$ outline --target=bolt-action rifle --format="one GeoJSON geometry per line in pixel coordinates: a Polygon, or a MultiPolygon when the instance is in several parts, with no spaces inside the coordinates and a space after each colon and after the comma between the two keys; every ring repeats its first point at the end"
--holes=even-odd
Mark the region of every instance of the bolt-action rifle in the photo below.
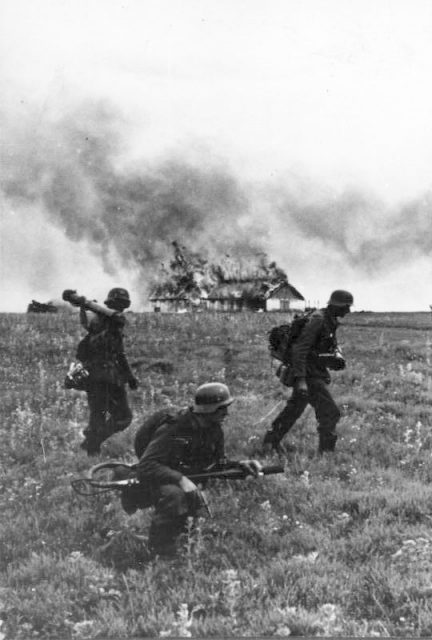
{"type": "MultiPolygon", "coordinates": [[[[70,481],[74,491],[80,495],[89,496],[116,490],[121,491],[134,487],[139,487],[140,483],[136,475],[137,464],[129,464],[119,461],[109,461],[92,466],[86,477],[70,481]],[[101,474],[107,471],[111,471],[115,479],[105,479],[101,478],[101,474]]],[[[212,479],[243,480],[249,476],[253,477],[247,470],[241,467],[235,467],[218,470],[210,470],[197,473],[189,473],[183,472],[188,478],[196,484],[202,483],[212,479]]],[[[283,465],[269,465],[261,468],[258,476],[263,476],[285,472],[283,465]]],[[[201,503],[210,516],[211,513],[204,494],[201,490],[200,495],[201,503]]]]}

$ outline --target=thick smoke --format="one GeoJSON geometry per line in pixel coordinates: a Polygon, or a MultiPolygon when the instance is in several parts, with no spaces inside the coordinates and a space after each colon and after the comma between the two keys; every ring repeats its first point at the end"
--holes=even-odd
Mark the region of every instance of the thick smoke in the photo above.
{"type": "Polygon", "coordinates": [[[394,207],[389,207],[372,195],[359,192],[351,189],[336,197],[328,193],[319,193],[316,188],[300,195],[293,190],[289,192],[284,188],[272,191],[272,199],[276,206],[277,216],[280,224],[286,233],[301,237],[306,241],[316,241],[318,252],[327,251],[329,255],[336,255],[349,266],[369,274],[398,264],[402,261],[410,261],[429,254],[432,250],[432,193],[426,193],[422,198],[394,207]]]}
{"type": "Polygon", "coordinates": [[[97,253],[105,270],[113,270],[116,257],[125,266],[136,271],[142,282],[147,282],[150,275],[171,250],[171,240],[179,240],[191,247],[209,253],[254,251],[261,247],[254,237],[258,224],[251,225],[248,201],[238,182],[221,166],[197,167],[179,158],[164,159],[158,162],[126,164],[120,133],[123,124],[115,115],[104,107],[80,110],[61,120],[20,134],[9,147],[7,169],[2,180],[3,193],[9,202],[38,205],[55,225],[61,228],[69,239],[88,242],[97,253]]]}
{"type": "Polygon", "coordinates": [[[171,242],[175,240],[213,260],[228,253],[234,258],[264,251],[290,273],[296,269],[299,256],[307,253],[311,260],[325,257],[336,266],[342,263],[367,274],[393,264],[429,254],[432,248],[431,217],[432,194],[391,209],[372,195],[350,190],[336,196],[309,184],[303,185],[290,179],[283,185],[253,185],[241,182],[225,165],[187,160],[187,154],[131,163],[128,142],[130,131],[127,122],[106,105],[85,105],[59,120],[40,113],[21,114],[18,127],[15,119],[3,117],[1,140],[1,185],[3,210],[8,212],[10,227],[30,234],[26,241],[13,240],[18,248],[22,246],[23,260],[34,258],[35,264],[27,272],[32,280],[46,278],[48,287],[52,273],[61,269],[61,260],[53,245],[59,233],[91,253],[103,270],[115,277],[123,268],[133,273],[144,301],[161,263],[170,258],[171,242]],[[34,231],[36,216],[41,214],[48,225],[44,233],[34,231]]]}

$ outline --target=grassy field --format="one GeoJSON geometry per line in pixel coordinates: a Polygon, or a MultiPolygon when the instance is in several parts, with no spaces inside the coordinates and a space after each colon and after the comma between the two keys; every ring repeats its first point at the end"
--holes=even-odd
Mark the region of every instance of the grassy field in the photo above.
{"type": "MultiPolygon", "coordinates": [[[[338,332],[349,368],[333,375],[333,393],[343,411],[337,453],[331,457],[316,458],[317,438],[314,414],[309,407],[289,436],[298,450],[288,458],[285,473],[260,480],[214,483],[208,491],[214,518],[202,518],[183,559],[176,562],[145,562],[145,540],[151,512],[126,516],[115,493],[85,499],[71,491],[70,480],[84,474],[92,462],[78,447],[87,417],[86,395],[62,389],[63,379],[81,333],[76,315],[0,315],[1,382],[0,475],[0,638],[92,638],[326,635],[339,636],[432,636],[432,441],[431,314],[355,314],[346,319],[338,332]]],[[[226,424],[227,453],[236,459],[251,455],[287,392],[277,383],[266,348],[266,331],[284,318],[276,314],[203,314],[193,315],[129,314],[127,349],[131,359],[139,361],[140,390],[130,393],[135,418],[130,428],[104,444],[100,459],[117,458],[132,460],[133,434],[145,415],[166,405],[187,406],[197,385],[212,379],[227,382],[236,397],[226,424]]]]}

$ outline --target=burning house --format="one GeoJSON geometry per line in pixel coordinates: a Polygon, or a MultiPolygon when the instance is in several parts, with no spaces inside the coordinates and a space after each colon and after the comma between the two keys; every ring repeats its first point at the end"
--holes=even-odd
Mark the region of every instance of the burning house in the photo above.
{"type": "Polygon", "coordinates": [[[288,282],[287,275],[273,262],[269,263],[265,254],[248,256],[247,260],[225,256],[219,264],[210,263],[197,253],[193,253],[173,241],[174,257],[167,270],[164,266],[162,278],[154,287],[150,296],[154,311],[169,312],[182,312],[190,310],[241,311],[247,310],[260,311],[280,310],[284,311],[304,309],[305,303],[303,296],[288,282]]]}

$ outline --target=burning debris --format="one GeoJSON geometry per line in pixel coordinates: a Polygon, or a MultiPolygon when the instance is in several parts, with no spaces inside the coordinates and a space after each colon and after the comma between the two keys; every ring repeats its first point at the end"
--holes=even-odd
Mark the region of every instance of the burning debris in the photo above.
{"type": "Polygon", "coordinates": [[[190,250],[174,241],[173,243],[174,255],[167,268],[163,264],[161,281],[155,284],[150,299],[156,311],[186,311],[193,308],[200,309],[227,310],[237,311],[242,310],[267,310],[267,300],[279,291],[285,288],[290,299],[304,300],[303,296],[289,284],[287,274],[273,262],[269,262],[266,253],[234,257],[226,254],[219,263],[211,262],[198,253],[190,250]]]}
{"type": "Polygon", "coordinates": [[[58,310],[56,306],[50,301],[46,303],[42,303],[35,300],[32,300],[29,304],[27,308],[27,313],[57,313],[58,310]]]}

